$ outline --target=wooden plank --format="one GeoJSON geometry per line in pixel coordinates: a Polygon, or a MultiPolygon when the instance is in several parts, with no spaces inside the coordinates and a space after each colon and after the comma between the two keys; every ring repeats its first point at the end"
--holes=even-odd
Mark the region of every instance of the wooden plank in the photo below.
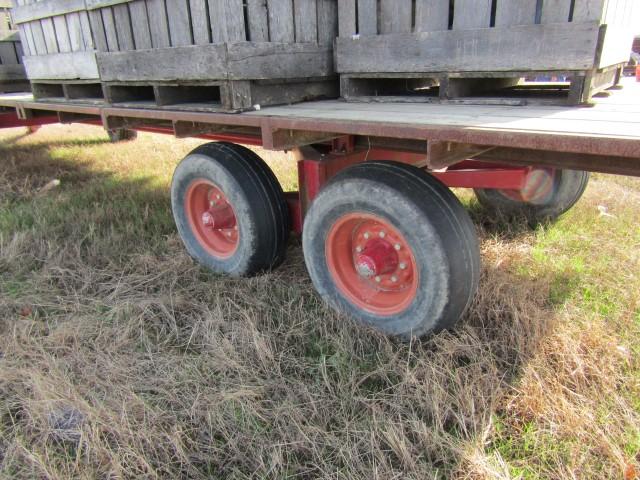
{"type": "Polygon", "coordinates": [[[119,46],[118,42],[117,33],[113,11],[111,7],[107,7],[100,10],[102,17],[107,42],[108,50],[112,52],[119,51],[119,46]]]}
{"type": "Polygon", "coordinates": [[[265,42],[269,41],[268,18],[268,14],[265,0],[247,0],[247,11],[249,32],[248,40],[254,42],[265,42]]]}
{"type": "Polygon", "coordinates": [[[537,25],[487,29],[421,33],[412,35],[402,34],[372,37],[362,37],[358,40],[340,38],[337,42],[337,69],[339,73],[359,73],[396,72],[400,73],[509,71],[582,70],[594,68],[594,54],[599,37],[599,23],[593,23],[537,25]],[[528,45],[527,55],[522,55],[522,47],[528,45]]]}
{"type": "Polygon", "coordinates": [[[489,28],[491,21],[491,10],[492,0],[455,0],[454,11],[453,30],[466,30],[484,28],[489,28]]]}
{"type": "Polygon", "coordinates": [[[292,3],[287,0],[267,0],[270,38],[270,42],[279,42],[292,43],[295,41],[294,22],[292,3]]]}
{"type": "Polygon", "coordinates": [[[37,55],[35,48],[31,31],[30,24],[26,23],[28,24],[23,24],[18,26],[20,33],[21,38],[26,51],[27,55],[37,55]]]}
{"type": "Polygon", "coordinates": [[[351,37],[357,33],[356,26],[356,0],[338,0],[339,35],[341,37],[346,38],[351,37]]]}
{"type": "Polygon", "coordinates": [[[148,49],[152,48],[151,33],[149,27],[149,22],[147,14],[147,9],[144,0],[136,0],[129,4],[133,34],[136,49],[148,49]]]}
{"type": "Polygon", "coordinates": [[[82,30],[80,19],[80,14],[77,12],[71,13],[66,16],[67,22],[68,32],[70,43],[71,51],[81,51],[85,49],[82,30]]]}
{"type": "Polygon", "coordinates": [[[536,17],[536,2],[531,0],[498,0],[496,7],[496,11],[495,26],[529,25],[534,24],[536,17]]]}
{"type": "Polygon", "coordinates": [[[447,30],[449,23],[449,0],[416,0],[415,27],[415,32],[426,32],[447,30]]]}
{"type": "Polygon", "coordinates": [[[380,34],[399,33],[408,33],[412,31],[412,4],[411,0],[381,0],[380,7],[380,34]]]}
{"type": "Polygon", "coordinates": [[[63,80],[86,79],[97,79],[99,78],[96,60],[94,52],[72,52],[29,57],[24,57],[24,63],[29,79],[36,80],[63,80]]]}
{"type": "Polygon", "coordinates": [[[22,64],[22,59],[24,56],[24,52],[23,47],[21,42],[16,42],[14,45],[17,57],[18,64],[22,64]]]}
{"type": "Polygon", "coordinates": [[[172,0],[167,2],[166,3],[167,13],[171,42],[171,46],[180,46],[191,45],[192,43],[191,29],[189,17],[188,0],[172,0]]]}
{"type": "Polygon", "coordinates": [[[295,42],[317,42],[317,7],[316,0],[294,0],[295,34],[295,42]]]}
{"type": "Polygon", "coordinates": [[[571,0],[544,0],[542,9],[541,22],[542,24],[565,23],[569,21],[569,17],[571,4],[571,0]]]}
{"type": "Polygon", "coordinates": [[[333,46],[334,41],[338,34],[338,5],[336,0],[317,0],[318,24],[318,44],[333,46]]]}
{"type": "Polygon", "coordinates": [[[604,20],[606,0],[575,0],[573,20],[575,22],[591,21],[593,20],[600,21],[604,20]]]}
{"type": "MultiPolygon", "coordinates": [[[[93,33],[92,37],[96,48],[99,51],[108,51],[108,45],[101,10],[94,10],[87,13],[90,21],[90,28],[93,33]]],[[[87,36],[86,28],[84,28],[83,32],[86,44],[87,36]]]]}
{"type": "Polygon", "coordinates": [[[41,22],[39,20],[29,23],[33,36],[34,44],[38,55],[45,55],[48,53],[45,39],[44,32],[41,22]]]}
{"type": "Polygon", "coordinates": [[[207,12],[206,0],[190,0],[190,5],[193,34],[193,42],[198,45],[205,45],[210,43],[209,22],[207,12]]]}
{"type": "Polygon", "coordinates": [[[85,5],[84,0],[48,0],[35,3],[24,4],[16,7],[12,10],[12,15],[15,23],[19,24],[39,19],[48,18],[59,15],[81,11],[85,9],[85,5]]]}
{"type": "Polygon", "coordinates": [[[14,45],[12,42],[0,42],[0,63],[4,65],[8,64],[12,65],[19,64],[18,59],[14,45]]]}
{"type": "Polygon", "coordinates": [[[378,35],[377,5],[377,0],[357,0],[358,24],[358,34],[363,35],[378,35]]]}
{"type": "Polygon", "coordinates": [[[149,17],[149,23],[153,48],[160,48],[169,47],[170,43],[168,22],[165,9],[165,0],[147,0],[147,9],[149,17]]]}
{"type": "Polygon", "coordinates": [[[243,10],[243,0],[209,0],[209,9],[211,22],[212,38],[213,43],[244,41],[246,38],[243,10]]]}
{"type": "Polygon", "coordinates": [[[131,21],[128,4],[121,4],[112,7],[118,42],[118,50],[122,51],[135,49],[134,39],[131,25],[131,21]]]}
{"type": "Polygon", "coordinates": [[[69,35],[65,17],[64,15],[62,15],[53,17],[53,22],[56,34],[56,38],[58,47],[60,53],[66,53],[71,51],[71,47],[69,35]]]}
{"type": "Polygon", "coordinates": [[[40,21],[44,35],[44,39],[46,47],[48,53],[59,53],[56,37],[54,24],[52,18],[44,19],[40,21]]]}
{"type": "Polygon", "coordinates": [[[79,12],[79,15],[82,32],[82,36],[85,50],[92,50],[95,48],[94,45],[93,35],[91,29],[90,21],[88,12],[79,12]]]}
{"type": "Polygon", "coordinates": [[[156,50],[144,50],[110,53],[99,53],[97,57],[100,65],[101,79],[106,82],[123,81],[121,82],[142,81],[152,82],[159,81],[206,81],[223,80],[227,79],[226,50],[226,45],[212,45],[202,46],[186,46],[167,48],[156,50]]]}

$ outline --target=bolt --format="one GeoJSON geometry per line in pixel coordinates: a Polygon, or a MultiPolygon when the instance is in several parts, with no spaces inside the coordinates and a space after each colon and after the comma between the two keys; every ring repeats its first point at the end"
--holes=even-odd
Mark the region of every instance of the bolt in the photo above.
{"type": "Polygon", "coordinates": [[[379,283],[381,282],[381,278],[380,276],[376,276],[375,279],[376,282],[379,283]]]}
{"type": "Polygon", "coordinates": [[[384,231],[381,231],[379,234],[380,238],[384,238],[386,235],[384,231]]]}
{"type": "Polygon", "coordinates": [[[227,236],[229,236],[229,237],[233,234],[231,232],[227,232],[227,236]]]}
{"type": "Polygon", "coordinates": [[[369,239],[370,235],[367,231],[364,235],[365,240],[366,239],[369,239]]]}
{"type": "Polygon", "coordinates": [[[401,249],[401,245],[398,243],[397,242],[394,246],[395,250],[398,251],[401,249]]]}
{"type": "Polygon", "coordinates": [[[360,253],[363,250],[361,246],[357,246],[356,248],[356,252],[360,253]]]}
{"type": "Polygon", "coordinates": [[[395,283],[398,280],[396,276],[392,276],[391,279],[391,281],[395,283]]]}
{"type": "Polygon", "coordinates": [[[403,262],[399,264],[399,268],[402,270],[405,270],[407,266],[405,266],[407,265],[403,262]]]}
{"type": "Polygon", "coordinates": [[[216,194],[216,199],[220,200],[221,198],[222,197],[218,194],[217,196],[216,194]]]}
{"type": "Polygon", "coordinates": [[[210,200],[210,206],[212,206],[212,207],[216,205],[216,202],[212,200],[211,202],[210,200]]]}

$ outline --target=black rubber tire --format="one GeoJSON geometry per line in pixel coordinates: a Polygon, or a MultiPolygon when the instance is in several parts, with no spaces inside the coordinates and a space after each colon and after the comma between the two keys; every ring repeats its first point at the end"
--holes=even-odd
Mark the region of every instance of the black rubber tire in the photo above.
{"type": "Polygon", "coordinates": [[[307,268],[317,291],[333,308],[383,332],[406,340],[433,332],[453,327],[471,303],[477,289],[480,273],[480,258],[478,240],[474,226],[468,214],[456,196],[440,181],[418,168],[394,162],[367,162],[347,169],[339,174],[320,192],[306,216],[303,233],[303,248],[307,268]],[[334,223],[342,216],[351,212],[364,212],[384,218],[400,232],[412,248],[420,275],[417,297],[403,312],[393,316],[378,316],[362,309],[352,303],[337,289],[327,265],[325,247],[327,235],[334,223]]]}
{"type": "Polygon", "coordinates": [[[111,143],[117,143],[127,141],[135,140],[137,137],[137,132],[138,131],[124,128],[118,128],[120,129],[109,130],[107,131],[111,143]]]}
{"type": "Polygon", "coordinates": [[[556,170],[554,178],[553,190],[550,196],[542,201],[534,203],[529,203],[517,201],[506,196],[500,190],[490,189],[474,189],[476,196],[480,204],[488,210],[499,215],[510,217],[517,216],[525,217],[531,225],[535,225],[555,220],[574,206],[585,192],[590,176],[589,172],[569,170],[556,170]]]}
{"type": "Polygon", "coordinates": [[[171,190],[172,209],[178,231],[188,252],[197,262],[215,272],[238,276],[247,276],[273,269],[282,263],[285,257],[290,228],[288,207],[281,187],[272,171],[262,159],[252,151],[239,145],[221,142],[202,145],[191,152],[177,167],[173,176],[171,190]],[[235,211],[240,233],[238,249],[231,257],[224,259],[214,257],[205,250],[196,239],[188,221],[184,206],[186,191],[192,180],[204,178],[216,184],[226,195],[235,211]]]}

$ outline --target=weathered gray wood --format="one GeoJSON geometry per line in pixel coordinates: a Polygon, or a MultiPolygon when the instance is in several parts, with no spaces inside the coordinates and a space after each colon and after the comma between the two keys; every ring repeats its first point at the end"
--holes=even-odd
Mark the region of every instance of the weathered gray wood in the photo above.
{"type": "Polygon", "coordinates": [[[269,24],[270,38],[271,42],[280,42],[291,43],[295,41],[295,35],[294,28],[292,3],[288,1],[278,0],[267,0],[268,11],[269,15],[269,24]]]}
{"type": "Polygon", "coordinates": [[[66,53],[71,51],[71,46],[66,21],[64,16],[56,16],[52,18],[55,30],[55,34],[59,52],[62,53],[66,53]]]}
{"type": "Polygon", "coordinates": [[[18,62],[20,65],[22,62],[22,58],[24,57],[24,53],[23,46],[21,42],[17,42],[14,44],[15,48],[18,62]]]}
{"type": "Polygon", "coordinates": [[[247,11],[249,32],[248,39],[253,42],[265,42],[269,41],[268,20],[268,15],[265,0],[247,0],[247,11]]]}
{"type": "Polygon", "coordinates": [[[377,0],[357,0],[358,10],[357,8],[358,18],[358,34],[363,35],[375,35],[378,33],[377,8],[377,0]]]}
{"type": "Polygon", "coordinates": [[[85,49],[82,30],[80,19],[80,14],[77,12],[71,13],[66,16],[71,50],[74,51],[81,51],[85,49]]]}
{"type": "Polygon", "coordinates": [[[94,48],[93,34],[92,34],[88,12],[79,12],[79,15],[83,38],[85,50],[93,50],[94,48]]]}
{"type": "Polygon", "coordinates": [[[98,79],[98,70],[94,52],[74,52],[72,53],[64,53],[39,56],[25,57],[24,63],[29,79],[34,80],[63,80],[86,79],[98,79]]]}
{"type": "Polygon", "coordinates": [[[350,37],[356,34],[356,0],[338,0],[339,28],[339,36],[345,38],[350,37]]]}
{"type": "Polygon", "coordinates": [[[295,28],[295,42],[317,42],[317,7],[316,0],[295,0],[294,4],[295,28]]]}
{"type": "Polygon", "coordinates": [[[399,33],[408,33],[412,31],[412,4],[411,0],[381,0],[380,7],[381,16],[380,23],[380,34],[399,33]]]}
{"type": "Polygon", "coordinates": [[[495,26],[531,25],[535,23],[536,11],[536,1],[528,0],[498,0],[496,7],[496,13],[495,26]]]}
{"type": "Polygon", "coordinates": [[[579,22],[595,20],[600,21],[604,19],[606,0],[576,0],[574,9],[573,20],[575,22],[579,22]]]}
{"type": "Polygon", "coordinates": [[[144,0],[136,0],[129,4],[132,26],[134,40],[136,49],[148,49],[152,48],[152,44],[146,5],[144,0]]]}
{"type": "Polygon", "coordinates": [[[244,41],[246,38],[242,0],[209,0],[209,9],[211,21],[212,37],[213,43],[244,41]]]}
{"type": "Polygon", "coordinates": [[[561,23],[566,23],[569,19],[571,0],[544,0],[542,9],[541,22],[542,24],[561,23]]]}
{"type": "Polygon", "coordinates": [[[53,19],[49,18],[43,19],[40,22],[44,36],[46,47],[48,53],[58,53],[59,51],[54,28],[53,19]]]}
{"type": "Polygon", "coordinates": [[[24,24],[18,26],[20,33],[21,38],[23,41],[25,47],[25,51],[27,55],[37,55],[34,44],[30,26],[29,24],[24,24]]]}
{"type": "Polygon", "coordinates": [[[454,13],[453,30],[464,30],[484,28],[489,28],[491,20],[491,0],[455,0],[454,9],[454,13]]]}
{"type": "Polygon", "coordinates": [[[390,72],[406,73],[415,72],[440,72],[538,70],[581,70],[593,68],[595,51],[599,36],[599,23],[539,25],[424,33],[410,35],[398,34],[390,36],[362,37],[358,40],[340,38],[337,42],[337,69],[339,73],[390,72]],[[528,45],[528,55],[522,55],[522,45],[528,45]]]}
{"type": "Polygon", "coordinates": [[[16,7],[12,10],[12,15],[15,23],[19,24],[34,20],[53,17],[54,16],[81,11],[85,9],[85,4],[84,0],[47,0],[16,7]]]}
{"type": "Polygon", "coordinates": [[[23,65],[0,65],[0,82],[10,82],[26,80],[26,74],[23,65]]]}
{"type": "Polygon", "coordinates": [[[122,4],[112,7],[118,42],[118,50],[132,50],[135,48],[130,16],[128,6],[127,4],[122,4]]]}
{"type": "Polygon", "coordinates": [[[332,46],[335,38],[338,36],[338,5],[336,0],[317,0],[318,12],[318,43],[322,45],[328,45],[332,46]]]}
{"type": "Polygon", "coordinates": [[[191,29],[189,19],[188,0],[172,0],[166,3],[167,12],[171,42],[171,46],[183,46],[192,44],[191,29]]]}
{"type": "MultiPolygon", "coordinates": [[[[90,21],[90,29],[93,33],[92,37],[96,48],[99,51],[109,51],[101,10],[94,10],[87,13],[90,21]]],[[[83,30],[85,41],[87,41],[87,37],[86,26],[83,30]]]]}
{"type": "Polygon", "coordinates": [[[34,44],[38,55],[44,55],[48,53],[47,47],[45,39],[44,32],[42,25],[40,21],[36,21],[29,24],[33,35],[34,44]]]}
{"type": "Polygon", "coordinates": [[[170,46],[169,30],[168,23],[164,6],[164,0],[147,0],[147,9],[149,17],[149,22],[151,33],[152,44],[153,48],[161,48],[170,46]]]}
{"type": "Polygon", "coordinates": [[[449,21],[449,0],[416,0],[415,27],[415,32],[426,32],[447,30],[449,21]]]}
{"type": "Polygon", "coordinates": [[[206,0],[190,0],[190,6],[192,22],[194,43],[198,45],[205,45],[210,43],[210,38],[208,18],[207,13],[206,0]]]}
{"type": "Polygon", "coordinates": [[[112,8],[108,7],[100,10],[102,17],[107,42],[108,50],[112,52],[119,51],[118,37],[112,8]]]}
{"type": "Polygon", "coordinates": [[[133,0],[85,0],[86,4],[86,8],[89,10],[99,9],[101,8],[113,6],[125,3],[131,2],[133,0]]]}
{"type": "Polygon", "coordinates": [[[14,65],[19,63],[16,50],[13,42],[0,42],[0,60],[3,65],[12,64],[14,65]]]}

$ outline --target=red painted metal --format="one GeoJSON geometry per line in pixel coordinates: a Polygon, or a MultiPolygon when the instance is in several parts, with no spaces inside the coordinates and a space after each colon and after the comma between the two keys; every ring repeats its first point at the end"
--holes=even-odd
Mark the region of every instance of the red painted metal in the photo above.
{"type": "Polygon", "coordinates": [[[285,192],[285,198],[289,209],[290,219],[290,226],[292,231],[297,234],[302,234],[303,221],[301,205],[300,200],[300,192],[285,192]]]}
{"type": "Polygon", "coordinates": [[[410,306],[416,297],[419,285],[419,272],[412,249],[401,233],[388,221],[381,217],[364,212],[352,212],[339,217],[329,231],[325,244],[327,266],[336,286],[345,298],[362,310],[381,316],[390,316],[402,313],[410,306]]]}
{"type": "Polygon", "coordinates": [[[451,169],[444,172],[429,172],[434,176],[440,180],[449,187],[454,188],[477,188],[507,190],[520,190],[524,188],[531,169],[527,167],[525,168],[483,168],[464,170],[451,169]]]}
{"type": "Polygon", "coordinates": [[[35,127],[50,124],[59,123],[57,115],[38,116],[30,119],[20,119],[15,111],[10,111],[12,112],[0,113],[0,129],[8,128],[27,127],[35,127]]]}

